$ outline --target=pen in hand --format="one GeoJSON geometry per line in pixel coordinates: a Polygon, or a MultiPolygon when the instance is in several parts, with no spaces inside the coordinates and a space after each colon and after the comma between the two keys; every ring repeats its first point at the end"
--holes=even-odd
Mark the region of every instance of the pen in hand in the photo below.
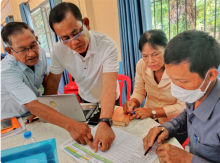
{"type": "Polygon", "coordinates": [[[132,110],[131,111],[133,114],[134,116],[136,113],[136,112],[132,110]]]}
{"type": "MultiPolygon", "coordinates": [[[[158,134],[155,139],[153,144],[157,141],[158,137],[161,135],[164,130],[164,126],[162,129],[158,134]]],[[[143,158],[144,158],[152,147],[149,147],[148,149],[143,156],[143,158]]],[[[152,145],[152,146],[153,146],[154,145],[152,145]]]]}
{"type": "MultiPolygon", "coordinates": [[[[32,118],[32,122],[39,120],[38,116],[37,118],[36,116],[33,120],[32,118]]],[[[24,122],[27,124],[31,121],[28,119],[24,122]]]]}

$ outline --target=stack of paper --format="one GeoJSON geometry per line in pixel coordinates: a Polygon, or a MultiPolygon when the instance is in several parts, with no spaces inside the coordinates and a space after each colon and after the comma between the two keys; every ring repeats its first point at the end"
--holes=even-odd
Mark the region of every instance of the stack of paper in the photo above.
{"type": "Polygon", "coordinates": [[[17,128],[16,129],[11,131],[7,133],[1,134],[1,139],[3,139],[19,134],[25,132],[26,130],[24,122],[23,123],[22,118],[18,118],[18,121],[21,127],[17,128]]]}
{"type": "MultiPolygon", "coordinates": [[[[84,146],[79,144],[72,139],[62,144],[60,147],[63,151],[72,157],[77,161],[80,163],[86,163],[84,162],[95,163],[146,163],[150,163],[154,162],[157,158],[158,157],[155,151],[158,145],[155,144],[152,149],[152,151],[147,154],[144,158],[142,158],[145,152],[143,145],[143,141],[141,138],[125,132],[121,130],[117,129],[113,127],[114,128],[112,128],[116,136],[116,137],[111,147],[108,151],[104,152],[100,151],[100,150],[96,153],[94,153],[92,149],[87,145],[84,146]]],[[[97,127],[96,127],[92,129],[92,134],[94,137],[96,131],[97,127]]]]}

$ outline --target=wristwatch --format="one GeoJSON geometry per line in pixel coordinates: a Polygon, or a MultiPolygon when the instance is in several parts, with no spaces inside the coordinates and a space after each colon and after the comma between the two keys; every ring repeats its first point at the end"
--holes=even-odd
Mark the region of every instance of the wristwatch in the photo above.
{"type": "Polygon", "coordinates": [[[153,118],[154,120],[156,117],[156,111],[154,110],[152,110],[153,118]]]}
{"type": "Polygon", "coordinates": [[[111,118],[103,118],[99,119],[99,122],[105,122],[111,127],[113,124],[113,122],[111,118]]]}

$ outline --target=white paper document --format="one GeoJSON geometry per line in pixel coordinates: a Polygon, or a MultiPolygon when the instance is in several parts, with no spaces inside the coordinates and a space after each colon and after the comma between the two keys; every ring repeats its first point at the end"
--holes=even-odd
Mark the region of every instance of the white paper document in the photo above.
{"type": "MultiPolygon", "coordinates": [[[[87,145],[84,146],[79,144],[72,139],[66,142],[61,145],[60,146],[61,149],[80,163],[88,163],[86,162],[93,163],[150,163],[154,162],[157,158],[158,157],[156,153],[155,152],[158,145],[156,142],[152,149],[152,151],[147,154],[144,158],[142,158],[145,152],[143,145],[143,141],[141,138],[128,133],[113,127],[112,128],[113,130],[116,136],[116,137],[109,150],[105,152],[100,151],[100,150],[96,153],[94,153],[92,149],[87,145]]],[[[96,131],[97,127],[96,127],[92,129],[92,135],[94,136],[96,131]]]]}

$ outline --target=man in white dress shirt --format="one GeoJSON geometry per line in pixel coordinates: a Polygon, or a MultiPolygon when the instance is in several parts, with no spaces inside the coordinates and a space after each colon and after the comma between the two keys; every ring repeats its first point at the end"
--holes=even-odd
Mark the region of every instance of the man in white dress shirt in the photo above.
{"type": "MultiPolygon", "coordinates": [[[[57,90],[60,79],[64,69],[65,69],[74,77],[75,81],[79,88],[79,96],[83,101],[97,103],[101,103],[102,108],[101,109],[100,121],[93,143],[94,150],[97,151],[99,142],[102,145],[98,148],[103,151],[105,151],[109,149],[115,137],[113,130],[111,128],[112,116],[115,104],[118,100],[120,95],[119,86],[117,79],[119,67],[117,44],[108,36],[94,31],[89,31],[83,23],[81,12],[77,6],[71,3],[60,3],[51,10],[49,18],[50,28],[58,35],[61,40],[54,46],[52,56],[50,73],[48,79],[45,94],[55,94],[57,90]]],[[[90,138],[86,135],[91,132],[88,130],[83,134],[76,138],[77,142],[82,144],[91,143],[93,138],[90,138]]]]}

